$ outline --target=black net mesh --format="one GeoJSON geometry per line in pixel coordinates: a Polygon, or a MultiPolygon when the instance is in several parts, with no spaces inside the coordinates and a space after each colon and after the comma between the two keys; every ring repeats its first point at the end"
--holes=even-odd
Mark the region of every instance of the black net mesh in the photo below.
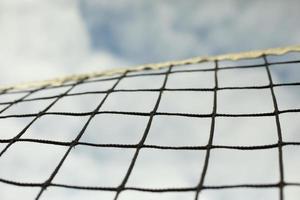
{"type": "Polygon", "coordinates": [[[40,88],[19,90],[9,89],[2,91],[0,98],[0,199],[158,199],[298,199],[300,192],[300,106],[299,102],[300,88],[300,53],[290,53],[278,56],[264,56],[254,59],[234,61],[218,61],[178,66],[174,65],[158,70],[145,70],[138,72],[126,71],[122,74],[109,77],[88,78],[63,84],[59,86],[44,86],[40,88]]]}

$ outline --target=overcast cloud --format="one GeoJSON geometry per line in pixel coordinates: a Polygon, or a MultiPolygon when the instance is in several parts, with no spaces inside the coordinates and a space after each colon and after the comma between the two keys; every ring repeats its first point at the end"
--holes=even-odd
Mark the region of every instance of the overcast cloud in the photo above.
{"type": "Polygon", "coordinates": [[[168,60],[185,58],[202,55],[226,53],[236,51],[283,46],[299,43],[300,28],[297,26],[300,15],[298,11],[299,2],[295,0],[282,1],[278,0],[250,1],[237,1],[231,0],[221,1],[140,1],[136,0],[102,1],[93,0],[79,1],[44,0],[40,1],[28,0],[24,1],[10,0],[2,0],[0,4],[0,55],[1,83],[14,83],[22,81],[41,79],[72,73],[106,69],[134,64],[149,63],[168,60]]]}
{"type": "MultiPolygon", "coordinates": [[[[137,1],[121,0],[117,1],[27,0],[21,2],[16,0],[1,0],[0,5],[0,84],[15,83],[22,81],[45,79],[72,73],[87,72],[144,63],[245,50],[282,46],[299,43],[300,29],[297,25],[300,18],[299,5],[297,1],[208,1],[137,1]]],[[[134,169],[126,186],[135,186],[161,188],[166,187],[193,187],[198,183],[204,161],[205,151],[181,151],[142,149],[134,169]]],[[[52,182],[82,186],[118,186],[124,175],[134,152],[133,149],[118,149],[77,146],[72,151],[52,182]]],[[[247,151],[215,149],[211,153],[210,164],[205,181],[206,185],[253,183],[275,183],[279,181],[278,149],[247,151]]],[[[45,181],[66,151],[66,147],[42,144],[26,143],[15,143],[0,157],[0,178],[21,182],[41,182],[45,181]]],[[[206,145],[212,119],[155,116],[146,143],[150,145],[185,146],[206,145]]],[[[218,117],[216,121],[214,145],[254,145],[273,144],[277,142],[275,117],[248,118],[226,118],[218,117]]],[[[149,117],[114,115],[97,115],[88,127],[81,141],[97,143],[136,144],[140,139],[149,117]]],[[[269,89],[218,91],[218,113],[248,113],[273,112],[273,106],[269,89]]],[[[31,125],[21,138],[42,139],[68,142],[72,141],[88,117],[76,117],[44,115],[31,125]]],[[[212,112],[213,92],[164,92],[158,111],[208,114],[212,112]]],[[[134,93],[111,93],[100,110],[133,111],[147,112],[152,111],[158,92],[134,93]]],[[[268,84],[265,68],[222,70],[218,72],[220,87],[263,85],[268,84]]],[[[200,200],[239,199],[278,199],[277,189],[204,190],[200,196],[200,200]]],[[[104,97],[103,93],[78,96],[64,97],[51,108],[50,112],[83,112],[92,111],[104,97]]],[[[167,88],[203,87],[214,88],[214,74],[210,72],[201,73],[171,74],[167,83],[167,88]]],[[[109,199],[113,199],[115,192],[102,192],[49,187],[43,194],[41,199],[109,199]]],[[[287,182],[300,182],[299,169],[299,147],[291,146],[284,148],[285,176],[287,182]]],[[[160,194],[125,191],[120,194],[120,200],[151,199],[167,200],[194,199],[194,192],[160,194]]],[[[0,183],[0,198],[5,200],[26,199],[33,199],[39,190],[38,188],[21,187],[0,183]]],[[[284,141],[299,142],[299,113],[288,113],[280,115],[284,141]]],[[[124,79],[120,82],[116,89],[160,88],[164,76],[150,76],[124,79]]],[[[275,88],[280,110],[286,109],[299,108],[299,87],[289,87],[275,88]]],[[[0,118],[1,139],[13,138],[34,118],[13,118],[0,118]]],[[[271,72],[275,83],[299,82],[299,67],[295,63],[283,66],[272,66],[271,72]]],[[[17,103],[0,115],[37,113],[51,103],[53,99],[17,103]]],[[[116,82],[108,81],[85,84],[75,87],[70,93],[108,89],[116,82]]],[[[68,89],[67,87],[34,93],[26,99],[48,95],[57,95],[68,89]]],[[[285,194],[288,200],[298,197],[300,192],[298,187],[286,187],[285,194]]],[[[20,94],[0,96],[0,102],[10,101],[20,98],[20,94]]],[[[213,63],[195,65],[191,68],[213,67],[213,63]]],[[[220,61],[220,67],[239,63],[220,61]]],[[[285,59],[298,58],[300,53],[287,55],[285,59]]],[[[248,62],[264,62],[260,59],[248,62]]],[[[0,151],[4,148],[4,144],[0,143],[0,151]]]]}

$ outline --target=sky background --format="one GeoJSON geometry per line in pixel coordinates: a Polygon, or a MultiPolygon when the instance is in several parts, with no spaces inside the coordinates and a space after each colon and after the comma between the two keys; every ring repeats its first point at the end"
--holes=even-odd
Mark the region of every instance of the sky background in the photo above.
{"type": "MultiPolygon", "coordinates": [[[[33,1],[1,0],[0,8],[0,84],[6,84],[45,79],[69,74],[102,70],[125,66],[187,58],[195,56],[227,53],[299,44],[300,38],[300,29],[297,25],[300,18],[299,2],[295,0],[277,1],[157,1],[121,0],[117,1],[73,0],[49,0],[33,1]]],[[[205,157],[205,151],[185,151],[142,149],[126,186],[152,187],[156,188],[173,187],[193,187],[198,183],[205,157]]],[[[82,186],[106,186],[117,187],[123,178],[135,150],[91,147],[81,146],[74,147],[52,182],[82,186]]],[[[277,183],[279,179],[278,149],[270,149],[246,151],[219,149],[212,149],[207,173],[204,184],[209,185],[252,183],[277,183]]],[[[44,183],[68,148],[63,146],[26,142],[16,142],[0,158],[0,178],[20,182],[44,183]]],[[[199,146],[207,144],[211,122],[211,118],[190,118],[174,116],[155,116],[144,144],[170,146],[199,146]]],[[[278,140],[275,118],[270,116],[260,118],[242,117],[216,117],[214,145],[254,145],[275,144],[278,140]]],[[[149,117],[100,114],[94,117],[80,141],[107,144],[135,144],[139,142],[149,117]]],[[[2,112],[6,105],[0,104],[0,139],[10,139],[17,135],[34,118],[30,117],[2,117],[7,115],[24,114],[35,114],[46,108],[55,99],[33,100],[29,99],[62,94],[68,87],[38,91],[27,97],[25,102],[19,102],[2,112]]],[[[253,90],[218,90],[217,113],[226,114],[272,112],[274,108],[270,88],[253,90]]],[[[74,117],[62,115],[44,115],[31,124],[21,138],[71,142],[87,120],[88,116],[74,117]]],[[[212,112],[213,92],[176,92],[164,91],[158,108],[158,112],[174,112],[208,114],[212,112]]],[[[103,98],[105,94],[74,95],[76,93],[110,89],[116,80],[81,84],[69,92],[75,96],[62,97],[48,112],[91,112],[103,98]]],[[[158,92],[112,92],[99,111],[126,111],[151,112],[158,96],[158,92]]],[[[265,67],[222,70],[218,71],[219,87],[250,86],[266,86],[269,82],[265,67]]],[[[202,191],[199,200],[242,199],[278,199],[278,189],[247,189],[206,190],[202,191]]],[[[188,73],[171,73],[166,88],[214,88],[214,72],[188,73]]],[[[105,192],[49,187],[42,195],[42,200],[63,199],[113,199],[115,192],[105,192]]],[[[283,150],[285,181],[290,182],[300,182],[299,146],[285,146],[283,150]]],[[[300,109],[300,85],[274,88],[279,110],[300,109]]],[[[123,191],[119,200],[163,200],[194,199],[194,192],[156,194],[130,191],[123,191]]],[[[115,89],[139,89],[160,88],[163,82],[164,75],[123,78],[115,89]]],[[[280,114],[284,142],[300,142],[299,112],[280,114]]],[[[286,64],[269,67],[275,84],[300,82],[299,64],[286,64]]],[[[20,187],[0,182],[0,199],[8,200],[23,199],[34,199],[40,188],[20,187]]],[[[263,58],[232,62],[220,61],[219,67],[243,64],[264,64],[263,58]]],[[[299,187],[287,186],[284,191],[286,200],[293,200],[300,195],[299,187]]],[[[268,56],[269,62],[299,59],[299,52],[277,57],[268,56]]],[[[0,103],[17,100],[25,94],[0,94],[0,103]]],[[[210,62],[189,66],[182,66],[178,69],[213,68],[215,63],[210,62]]],[[[0,151],[7,145],[0,142],[0,151]]]]}
{"type": "Polygon", "coordinates": [[[223,1],[203,1],[193,0],[189,1],[127,0],[110,1],[84,0],[44,0],[40,1],[30,0],[21,1],[15,0],[1,0],[0,5],[0,84],[14,83],[26,81],[39,80],[73,73],[86,72],[124,66],[187,58],[202,55],[218,54],[298,44],[300,40],[300,26],[297,26],[300,15],[298,10],[300,2],[296,0],[280,1],[282,0],[244,1],[227,0],[223,1]]]}

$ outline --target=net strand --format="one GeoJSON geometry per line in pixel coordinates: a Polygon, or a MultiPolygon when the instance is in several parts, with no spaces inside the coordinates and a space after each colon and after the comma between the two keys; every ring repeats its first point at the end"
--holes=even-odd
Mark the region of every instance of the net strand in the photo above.
{"type": "MultiPolygon", "coordinates": [[[[100,143],[80,142],[66,142],[51,140],[36,139],[26,138],[21,138],[19,139],[2,139],[1,138],[0,143],[17,142],[27,142],[43,144],[49,144],[63,146],[77,146],[77,145],[107,148],[131,148],[136,149],[140,145],[136,144],[104,144],[100,143]]],[[[246,146],[224,145],[211,145],[210,149],[226,149],[247,150],[260,150],[265,149],[278,148],[278,143],[273,143],[275,144],[260,145],[246,146]]],[[[173,146],[157,145],[153,145],[145,144],[140,147],[143,148],[156,149],[175,150],[206,150],[208,147],[208,145],[198,146],[173,146]]],[[[293,146],[300,145],[300,142],[282,142],[282,146],[293,146]]]]}
{"type": "Polygon", "coordinates": [[[265,55],[263,55],[263,58],[265,62],[266,71],[268,76],[270,87],[274,108],[276,123],[277,130],[278,144],[279,165],[280,177],[279,188],[280,196],[280,200],[284,200],[284,198],[283,189],[285,184],[284,179],[284,172],[282,146],[282,135],[281,126],[278,113],[279,109],[278,110],[278,105],[274,90],[273,86],[273,82],[271,73],[269,68],[268,61],[265,55]]]}
{"type": "Polygon", "coordinates": [[[218,70],[218,61],[215,61],[214,80],[215,85],[214,90],[213,105],[213,109],[212,113],[211,122],[210,133],[206,151],[205,159],[204,163],[200,180],[198,184],[197,189],[195,196],[195,200],[198,200],[199,195],[202,189],[207,171],[209,163],[210,154],[211,150],[211,147],[213,143],[214,132],[215,126],[215,121],[217,110],[217,100],[218,82],[218,78],[217,74],[218,70]]]}
{"type": "MultiPolygon", "coordinates": [[[[159,89],[114,89],[113,91],[107,90],[97,91],[81,92],[77,92],[64,95],[67,96],[77,96],[89,94],[105,94],[109,92],[117,93],[118,92],[158,92],[161,90],[159,89]]],[[[55,95],[51,96],[43,97],[30,98],[26,99],[29,95],[25,95],[24,98],[22,98],[16,101],[12,101],[2,102],[0,104],[1,105],[13,104],[12,105],[22,101],[23,102],[27,102],[39,100],[47,100],[59,97],[61,95],[55,95]]],[[[269,85],[263,85],[259,86],[247,86],[225,87],[221,87],[217,88],[217,90],[247,90],[254,89],[252,90],[261,89],[269,89],[269,85]]],[[[213,88],[164,88],[164,91],[190,91],[201,92],[199,91],[206,92],[212,92],[216,89],[213,88]]],[[[300,82],[292,82],[294,83],[289,83],[273,84],[273,87],[292,86],[299,86],[300,82]]],[[[10,107],[9,105],[9,107],[2,111],[0,111],[0,113],[3,112],[10,107]]]]}
{"type": "MultiPolygon", "coordinates": [[[[234,114],[236,113],[216,113],[215,116],[218,117],[233,117],[237,118],[242,117],[264,117],[273,116],[277,114],[292,113],[296,113],[300,112],[300,109],[288,109],[284,110],[281,110],[277,112],[273,112],[255,113],[251,114],[243,113],[234,114]]],[[[26,114],[6,115],[0,116],[0,119],[11,118],[15,118],[32,117],[36,116],[40,114],[40,116],[50,115],[71,116],[87,116],[91,115],[92,112],[83,112],[79,113],[67,112],[49,112],[45,113],[38,113],[26,114]]],[[[203,118],[211,118],[213,114],[200,114],[192,113],[162,112],[157,112],[153,115],[160,116],[179,116],[184,117],[203,118]]],[[[148,112],[144,112],[116,111],[99,111],[95,114],[97,115],[106,114],[123,115],[144,116],[149,116],[152,114],[148,112]]]]}
{"type": "MultiPolygon", "coordinates": [[[[280,187],[280,183],[267,183],[265,184],[245,184],[223,185],[203,185],[201,190],[229,189],[240,188],[257,188],[261,189],[270,188],[278,188],[280,187]]],[[[188,191],[195,192],[197,191],[197,187],[183,187],[161,188],[155,188],[133,187],[124,187],[122,191],[129,190],[133,191],[154,192],[186,192],[188,191]]],[[[88,186],[84,186],[70,185],[54,183],[50,183],[49,186],[63,188],[85,190],[111,191],[116,192],[119,190],[119,187],[106,187],[88,186]]],[[[12,185],[26,187],[41,187],[45,184],[41,183],[25,183],[13,181],[11,181],[0,178],[0,182],[12,185]]],[[[290,182],[285,182],[284,186],[296,186],[296,187],[300,186],[300,183],[290,182]]]]}

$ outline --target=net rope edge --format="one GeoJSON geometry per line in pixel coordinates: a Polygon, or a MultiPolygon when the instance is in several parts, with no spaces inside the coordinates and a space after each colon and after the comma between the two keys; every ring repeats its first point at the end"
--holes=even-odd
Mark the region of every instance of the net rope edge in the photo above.
{"type": "Polygon", "coordinates": [[[60,77],[41,81],[35,81],[16,84],[8,85],[0,85],[0,92],[3,92],[7,90],[14,90],[31,89],[48,86],[59,86],[71,81],[80,81],[86,79],[101,77],[104,77],[123,74],[125,71],[132,72],[137,72],[145,70],[157,70],[171,66],[178,66],[183,65],[194,64],[218,60],[218,61],[227,60],[231,60],[233,61],[245,59],[251,59],[260,57],[264,55],[282,55],[291,52],[300,52],[300,45],[294,45],[285,47],[273,48],[261,50],[248,51],[236,53],[232,53],[212,56],[200,56],[192,58],[181,60],[177,60],[157,63],[140,65],[122,68],[118,68],[110,70],[104,70],[87,73],[78,74],[60,77]]]}

